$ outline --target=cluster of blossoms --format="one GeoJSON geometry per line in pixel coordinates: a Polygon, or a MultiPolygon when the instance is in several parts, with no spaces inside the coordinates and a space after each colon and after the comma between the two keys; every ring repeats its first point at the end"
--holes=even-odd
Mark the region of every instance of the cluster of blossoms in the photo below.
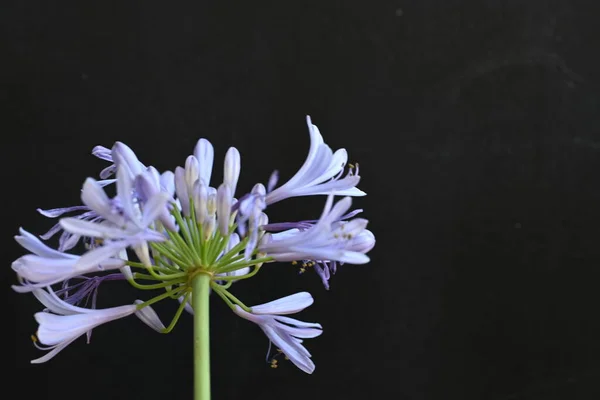
{"type": "Polygon", "coordinates": [[[50,351],[31,363],[41,363],[50,359],[76,339],[86,334],[89,340],[92,329],[104,323],[134,314],[156,331],[164,333],[171,331],[184,310],[193,314],[192,281],[201,274],[210,278],[210,289],[225,301],[235,314],[257,324],[276,347],[301,370],[310,373],[315,369],[310,354],[302,344],[303,339],[316,337],[322,333],[321,324],[304,322],[285,316],[302,310],[312,304],[313,299],[308,292],[297,293],[262,305],[247,306],[229,291],[232,283],[255,276],[266,263],[285,261],[314,267],[327,289],[330,276],[339,264],[364,264],[370,260],[365,254],[375,245],[374,235],[366,228],[368,220],[354,217],[362,210],[350,211],[351,197],[366,195],[356,187],[359,182],[358,168],[350,165],[346,173],[347,154],[344,148],[333,152],[323,139],[318,129],[307,116],[310,139],[310,148],[306,161],[289,181],[277,188],[277,172],[273,174],[266,187],[258,182],[248,194],[235,198],[240,170],[240,155],[237,149],[230,147],[225,156],[223,182],[211,187],[214,152],[209,140],[200,139],[183,167],[161,173],[151,166],[144,165],[130,148],[118,141],[109,149],[98,145],[93,150],[94,155],[111,163],[100,174],[100,181],[88,177],[81,190],[82,205],[50,210],[39,210],[43,215],[60,220],[49,232],[39,238],[22,229],[15,240],[30,253],[19,258],[11,264],[20,282],[12,288],[20,293],[32,293],[46,308],[34,316],[39,325],[34,341],[39,348],[50,351]],[[265,212],[268,206],[288,198],[308,195],[326,195],[325,206],[319,219],[299,222],[270,223],[265,212]],[[100,283],[124,279],[137,289],[161,290],[161,294],[148,300],[112,308],[96,309],[96,298],[100,283]],[[171,323],[165,327],[150,305],[167,298],[175,299],[180,303],[171,323]],[[57,249],[53,249],[42,242],[60,233],[57,249]],[[86,250],[81,256],[69,253],[80,242],[86,250]],[[114,184],[114,197],[104,191],[114,184]],[[345,196],[335,203],[334,196],[345,196]]]}

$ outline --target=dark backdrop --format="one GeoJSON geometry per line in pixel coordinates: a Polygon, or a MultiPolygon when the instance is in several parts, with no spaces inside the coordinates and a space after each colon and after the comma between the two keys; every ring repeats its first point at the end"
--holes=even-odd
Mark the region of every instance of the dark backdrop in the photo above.
{"type": "MultiPolygon", "coordinates": [[[[96,329],[90,346],[81,338],[47,364],[32,366],[28,360],[40,356],[28,337],[37,329],[32,314],[41,309],[30,296],[13,294],[7,286],[17,282],[9,264],[24,252],[11,239],[20,225],[39,235],[53,224],[34,210],[76,204],[84,177],[96,176],[105,163],[90,156],[91,147],[120,140],[132,146],[144,162],[165,170],[182,164],[200,136],[212,140],[216,150],[216,177],[220,179],[222,158],[228,146],[237,146],[242,154],[241,190],[247,190],[277,167],[285,180],[302,164],[309,145],[304,118],[309,113],[333,149],[344,147],[361,166],[362,186],[369,196],[357,200],[378,240],[369,265],[342,267],[326,292],[313,272],[301,275],[289,264],[272,265],[253,280],[235,285],[235,293],[252,305],[301,290],[310,290],[316,303],[299,318],[323,323],[324,335],[307,343],[318,369],[309,377],[286,362],[274,370],[264,361],[268,341],[257,327],[234,316],[219,300],[212,303],[212,365],[214,398],[346,399],[367,397],[409,399],[597,399],[600,395],[600,353],[599,280],[600,163],[598,9],[592,1],[460,1],[456,0],[352,1],[187,1],[183,2],[119,1],[4,1],[0,7],[2,66],[0,96],[3,190],[2,259],[8,321],[4,322],[3,390],[22,391],[20,398],[101,399],[191,399],[191,320],[186,314],[171,335],[156,335],[133,317],[96,329]]],[[[271,208],[271,219],[310,218],[319,214],[324,198],[291,200],[271,208]]],[[[139,295],[132,288],[117,283],[100,289],[101,306],[124,304],[139,295]]],[[[166,322],[176,307],[172,303],[157,307],[166,322]]]]}

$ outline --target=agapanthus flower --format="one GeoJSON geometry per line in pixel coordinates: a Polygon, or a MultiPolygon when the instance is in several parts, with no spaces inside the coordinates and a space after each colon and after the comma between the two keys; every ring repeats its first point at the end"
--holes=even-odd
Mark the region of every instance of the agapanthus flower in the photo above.
{"type": "Polygon", "coordinates": [[[12,268],[22,280],[21,285],[12,287],[19,292],[25,292],[30,291],[36,288],[46,287],[69,279],[76,276],[89,273],[118,269],[125,266],[125,260],[110,257],[105,259],[101,263],[93,264],[88,264],[83,268],[76,268],[82,257],[51,249],[34,236],[23,229],[20,230],[21,235],[15,236],[16,241],[22,246],[33,253],[21,257],[12,263],[12,268]]]}
{"type": "Polygon", "coordinates": [[[45,355],[30,362],[33,363],[42,363],[49,360],[75,340],[97,326],[134,314],[138,316],[141,320],[155,330],[161,330],[163,326],[154,310],[150,306],[139,308],[140,302],[130,305],[126,305],[104,309],[88,309],[74,306],[62,300],[50,289],[36,289],[32,292],[40,302],[47,308],[43,311],[35,314],[35,318],[39,325],[36,335],[36,340],[48,347],[37,347],[43,350],[51,350],[45,355]]]}
{"type": "MultiPolygon", "coordinates": [[[[305,162],[291,179],[277,188],[278,174],[274,173],[265,185],[259,181],[244,192],[237,186],[242,172],[240,152],[232,146],[224,156],[222,182],[211,182],[215,151],[208,140],[201,138],[183,164],[165,172],[141,162],[133,150],[123,143],[117,142],[110,148],[96,145],[92,153],[111,164],[100,172],[99,180],[89,176],[81,187],[81,205],[39,211],[60,221],[41,239],[46,240],[62,230],[57,250],[43,243],[39,238],[22,229],[15,239],[29,253],[18,258],[12,265],[20,284],[12,287],[19,292],[32,292],[45,307],[45,311],[34,314],[39,326],[36,338],[50,352],[32,362],[38,363],[47,361],[85,333],[89,340],[92,329],[102,324],[134,314],[158,332],[167,333],[173,330],[184,309],[194,316],[195,356],[198,370],[207,369],[208,340],[207,325],[209,296],[222,298],[235,314],[258,324],[272,343],[295,365],[304,372],[313,373],[315,366],[301,340],[319,336],[323,330],[320,324],[303,322],[284,316],[302,310],[314,302],[311,294],[303,292],[249,308],[231,292],[232,283],[246,281],[277,262],[290,262],[314,267],[327,289],[331,276],[341,264],[366,264],[369,260],[367,254],[375,244],[374,234],[367,229],[368,219],[355,217],[363,210],[349,211],[353,197],[366,195],[357,186],[360,180],[358,165],[349,165],[346,149],[332,151],[315,125],[307,118],[310,137],[310,149],[305,162]],[[325,206],[319,218],[294,222],[269,221],[268,207],[289,197],[325,195],[325,206]],[[97,299],[100,286],[111,285],[125,281],[138,290],[160,290],[161,294],[144,301],[140,300],[118,307],[99,309],[97,299]],[[177,308],[170,323],[165,327],[150,305],[165,299],[176,299],[177,308]],[[70,253],[81,239],[86,245],[83,254],[70,253]],[[109,185],[116,186],[116,194],[111,197],[105,189],[109,185]],[[335,196],[345,196],[336,202],[335,196]]],[[[198,383],[205,390],[209,382],[201,379],[198,383]]]]}
{"type": "Polygon", "coordinates": [[[290,360],[296,366],[306,373],[313,373],[315,366],[311,359],[311,355],[302,344],[302,339],[318,337],[322,332],[322,326],[317,323],[309,323],[283,316],[284,315],[296,313],[310,306],[313,302],[312,296],[306,292],[301,292],[267,303],[250,307],[250,312],[245,311],[240,305],[235,305],[233,311],[241,317],[257,324],[263,331],[273,344],[279,348],[290,360]]]}
{"type": "Polygon", "coordinates": [[[269,205],[287,198],[301,196],[333,194],[347,196],[363,196],[367,194],[355,187],[360,181],[357,168],[351,167],[346,176],[341,178],[348,159],[348,155],[345,149],[339,149],[334,153],[324,140],[317,126],[313,125],[308,115],[306,120],[309,130],[311,140],[309,153],[304,163],[297,173],[283,185],[269,193],[264,201],[269,205]]]}

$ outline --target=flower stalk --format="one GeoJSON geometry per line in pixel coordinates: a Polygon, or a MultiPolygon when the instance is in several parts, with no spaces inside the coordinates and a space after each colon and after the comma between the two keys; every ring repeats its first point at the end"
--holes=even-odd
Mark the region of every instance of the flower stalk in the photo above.
{"type": "Polygon", "coordinates": [[[194,400],[209,400],[211,396],[210,381],[210,346],[209,323],[209,300],[211,276],[205,273],[198,273],[192,282],[192,307],[194,311],[194,331],[193,335],[194,345],[194,400]]]}

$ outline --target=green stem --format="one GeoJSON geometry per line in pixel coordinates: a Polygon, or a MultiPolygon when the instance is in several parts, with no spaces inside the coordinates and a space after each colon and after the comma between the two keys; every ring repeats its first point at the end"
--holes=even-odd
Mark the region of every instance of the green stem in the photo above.
{"type": "Polygon", "coordinates": [[[209,327],[209,300],[211,276],[200,272],[192,281],[192,305],[194,312],[194,400],[209,400],[211,395],[210,384],[210,358],[209,327]]]}

